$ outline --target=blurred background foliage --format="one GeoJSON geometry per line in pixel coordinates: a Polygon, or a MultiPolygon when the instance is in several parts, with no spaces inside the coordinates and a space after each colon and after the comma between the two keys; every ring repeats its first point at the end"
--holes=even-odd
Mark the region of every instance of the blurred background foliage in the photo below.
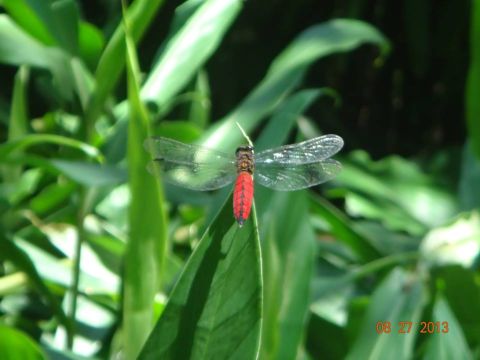
{"type": "Polygon", "coordinates": [[[112,0],[0,0],[0,355],[2,359],[142,358],[147,359],[227,358],[296,359],[480,359],[480,279],[478,274],[480,243],[480,1],[263,0],[137,0],[125,4],[112,0]],[[238,121],[260,150],[333,132],[345,138],[345,148],[337,157],[345,168],[333,182],[306,191],[278,193],[256,186],[256,212],[241,230],[234,222],[231,212],[230,188],[208,194],[171,187],[145,171],[150,156],[143,147],[144,138],[153,134],[231,151],[244,141],[234,122],[238,121]],[[401,334],[401,321],[414,323],[409,333],[401,334]],[[434,324],[422,333],[422,320],[434,324]]]}

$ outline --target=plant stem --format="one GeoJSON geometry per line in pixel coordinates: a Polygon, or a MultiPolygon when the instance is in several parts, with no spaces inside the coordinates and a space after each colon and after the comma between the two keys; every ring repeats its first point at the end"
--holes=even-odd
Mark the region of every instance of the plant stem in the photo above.
{"type": "Polygon", "coordinates": [[[71,351],[73,347],[76,324],[77,299],[79,294],[79,287],[81,268],[81,251],[84,239],[86,234],[84,226],[84,221],[90,207],[90,200],[95,190],[82,188],[80,196],[80,207],[77,216],[76,224],[77,230],[77,236],[73,258],[73,274],[72,284],[70,290],[69,314],[68,314],[70,321],[70,327],[67,331],[67,340],[66,347],[71,351]]]}

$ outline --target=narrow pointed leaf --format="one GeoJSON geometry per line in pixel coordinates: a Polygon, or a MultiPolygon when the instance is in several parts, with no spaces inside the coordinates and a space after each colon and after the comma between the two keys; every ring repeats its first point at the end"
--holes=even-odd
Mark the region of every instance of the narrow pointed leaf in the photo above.
{"type": "Polygon", "coordinates": [[[127,154],[131,200],[128,213],[129,223],[129,235],[126,252],[125,263],[123,321],[123,334],[125,358],[130,359],[136,358],[153,326],[155,294],[162,280],[162,273],[167,246],[167,229],[163,190],[160,182],[148,173],[146,168],[151,156],[144,150],[143,143],[150,134],[149,127],[150,120],[147,111],[140,99],[139,92],[139,80],[140,72],[133,40],[130,31],[130,17],[124,20],[126,37],[128,86],[128,97],[130,112],[128,131],[127,154]]]}

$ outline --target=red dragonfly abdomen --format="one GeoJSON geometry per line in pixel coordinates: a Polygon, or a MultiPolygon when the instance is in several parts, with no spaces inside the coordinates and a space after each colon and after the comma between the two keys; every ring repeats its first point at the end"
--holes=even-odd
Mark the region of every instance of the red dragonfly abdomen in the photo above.
{"type": "Polygon", "coordinates": [[[247,171],[239,172],[234,188],[233,203],[234,216],[239,225],[242,226],[245,221],[249,216],[252,204],[254,188],[252,175],[247,171]]]}

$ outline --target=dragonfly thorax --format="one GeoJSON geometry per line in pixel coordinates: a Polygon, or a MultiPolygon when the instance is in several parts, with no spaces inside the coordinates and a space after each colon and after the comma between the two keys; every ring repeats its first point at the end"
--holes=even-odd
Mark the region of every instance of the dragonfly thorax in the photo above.
{"type": "Polygon", "coordinates": [[[247,172],[253,175],[254,165],[254,151],[252,146],[242,146],[237,148],[236,153],[236,161],[237,173],[243,172],[247,172]]]}

